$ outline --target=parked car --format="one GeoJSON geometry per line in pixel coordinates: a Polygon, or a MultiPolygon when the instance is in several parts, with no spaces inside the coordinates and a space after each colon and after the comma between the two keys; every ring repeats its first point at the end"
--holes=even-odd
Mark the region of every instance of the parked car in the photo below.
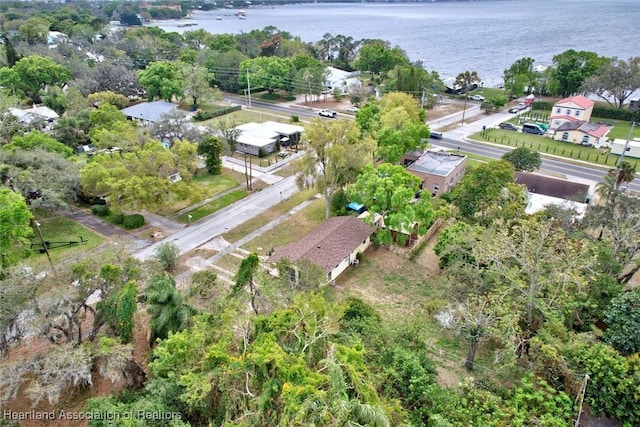
{"type": "Polygon", "coordinates": [[[333,118],[337,117],[337,112],[329,109],[324,109],[317,113],[321,116],[326,117],[333,118]]]}
{"type": "Polygon", "coordinates": [[[512,107],[507,111],[510,113],[517,113],[521,111],[521,109],[519,107],[515,106],[513,107],[512,107]]]}
{"type": "Polygon", "coordinates": [[[544,135],[545,131],[539,126],[535,124],[528,123],[524,123],[522,128],[522,132],[525,133],[533,134],[538,135],[544,135]]]}
{"type": "Polygon", "coordinates": [[[279,152],[277,156],[282,158],[286,158],[288,156],[288,152],[284,151],[280,151],[282,152],[279,152]]]}
{"type": "Polygon", "coordinates": [[[353,106],[346,108],[346,111],[349,112],[355,113],[359,111],[359,108],[354,106],[353,106]]]}
{"type": "Polygon", "coordinates": [[[476,94],[472,96],[469,98],[475,101],[484,101],[485,99],[486,98],[478,94],[476,94]]]}
{"type": "Polygon", "coordinates": [[[439,132],[433,131],[431,131],[429,137],[433,139],[441,139],[443,138],[443,134],[439,132]]]}
{"type": "Polygon", "coordinates": [[[520,103],[516,106],[521,110],[525,110],[524,109],[528,108],[528,105],[524,103],[520,103]]]}
{"type": "Polygon", "coordinates": [[[498,125],[500,129],[508,130],[513,131],[518,131],[519,129],[513,123],[507,122],[503,122],[498,125]]]}

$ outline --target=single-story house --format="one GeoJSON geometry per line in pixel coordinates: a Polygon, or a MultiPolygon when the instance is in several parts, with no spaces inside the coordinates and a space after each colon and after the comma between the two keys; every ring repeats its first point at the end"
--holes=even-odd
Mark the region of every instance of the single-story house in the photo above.
{"type": "Polygon", "coordinates": [[[11,107],[8,110],[9,113],[17,118],[20,123],[29,124],[40,120],[48,123],[52,123],[60,117],[55,111],[48,107],[43,105],[38,106],[34,104],[30,109],[22,109],[11,107]]]}
{"type": "Polygon", "coordinates": [[[352,216],[343,216],[331,218],[296,242],[287,245],[281,248],[277,248],[273,254],[266,260],[270,263],[275,263],[279,260],[286,259],[294,263],[299,260],[305,259],[323,268],[329,281],[335,280],[348,266],[357,263],[357,254],[365,251],[370,246],[370,238],[375,230],[360,219],[352,216]]]}
{"type": "Polygon", "coordinates": [[[578,121],[568,121],[563,123],[554,130],[554,139],[564,142],[568,142],[588,146],[598,146],[606,140],[606,135],[610,132],[611,127],[601,124],[597,124],[581,120],[578,121]]]}
{"type": "Polygon", "coordinates": [[[342,93],[347,94],[351,88],[357,87],[358,88],[362,86],[362,84],[359,78],[360,72],[358,71],[349,72],[333,67],[327,67],[326,70],[327,74],[325,80],[324,87],[332,92],[336,88],[340,89],[342,93]]]}
{"type": "Polygon", "coordinates": [[[300,140],[304,128],[300,126],[269,121],[262,123],[247,123],[236,127],[238,134],[236,141],[236,150],[240,152],[258,156],[275,152],[279,147],[297,144],[300,140]]]}
{"type": "Polygon", "coordinates": [[[592,193],[590,185],[567,181],[538,174],[523,172],[517,172],[515,182],[526,186],[528,191],[527,206],[524,213],[531,214],[544,210],[547,207],[551,205],[574,209],[580,216],[584,215],[592,193]]]}
{"type": "Polygon", "coordinates": [[[582,95],[577,95],[562,99],[553,104],[551,113],[549,117],[550,128],[554,130],[560,127],[563,123],[582,121],[587,122],[590,120],[595,102],[592,100],[582,95]]]}
{"type": "Polygon", "coordinates": [[[421,188],[430,192],[434,195],[451,190],[459,181],[464,176],[466,169],[467,157],[456,153],[443,152],[427,150],[421,153],[411,152],[406,154],[403,158],[403,163],[407,167],[407,171],[416,176],[422,180],[421,188]]]}
{"type": "Polygon", "coordinates": [[[177,108],[177,105],[163,100],[157,100],[159,101],[148,102],[144,102],[122,109],[121,112],[130,120],[137,121],[144,125],[149,125],[161,120],[162,116],[173,111],[177,108]]]}
{"type": "Polygon", "coordinates": [[[640,158],[640,140],[636,139],[630,140],[628,142],[624,139],[614,139],[611,145],[611,154],[621,155],[626,145],[625,157],[640,158]]]}

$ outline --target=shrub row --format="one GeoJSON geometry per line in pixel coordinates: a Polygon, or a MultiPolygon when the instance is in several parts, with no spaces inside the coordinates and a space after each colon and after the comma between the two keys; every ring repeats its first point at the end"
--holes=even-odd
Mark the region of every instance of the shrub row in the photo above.
{"type": "Polygon", "coordinates": [[[108,206],[104,205],[91,205],[91,212],[96,215],[103,217],[108,217],[108,220],[114,224],[118,225],[122,225],[126,229],[136,229],[141,227],[144,225],[145,221],[143,216],[139,214],[125,215],[118,212],[114,213],[110,213],[108,206]]]}
{"type": "Polygon", "coordinates": [[[194,114],[193,119],[195,121],[204,121],[212,118],[217,117],[228,114],[241,109],[242,106],[237,105],[231,106],[224,107],[214,110],[199,110],[194,114]]]}

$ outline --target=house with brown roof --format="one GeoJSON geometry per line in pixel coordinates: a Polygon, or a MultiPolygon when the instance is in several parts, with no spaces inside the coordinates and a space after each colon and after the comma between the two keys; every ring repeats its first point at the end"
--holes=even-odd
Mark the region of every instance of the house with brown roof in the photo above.
{"type": "Polygon", "coordinates": [[[592,191],[590,185],[554,178],[534,173],[516,172],[515,183],[523,185],[527,187],[527,205],[525,209],[525,213],[532,214],[543,210],[552,205],[575,210],[579,216],[584,215],[592,191]]]}
{"type": "Polygon", "coordinates": [[[577,95],[562,99],[556,102],[553,107],[549,119],[550,128],[554,130],[558,128],[564,123],[582,121],[588,122],[590,120],[595,102],[592,100],[582,95],[577,95]]]}
{"type": "Polygon", "coordinates": [[[349,265],[357,264],[357,254],[365,251],[370,246],[370,238],[375,229],[354,216],[342,216],[331,218],[296,242],[287,245],[281,248],[277,248],[273,254],[266,260],[270,263],[275,263],[280,260],[287,259],[293,263],[300,260],[305,259],[324,269],[329,281],[335,280],[349,265]]]}
{"type": "Polygon", "coordinates": [[[586,146],[599,146],[606,141],[606,137],[611,129],[611,127],[602,124],[598,124],[582,120],[577,121],[571,121],[561,124],[558,128],[554,130],[554,139],[575,144],[580,144],[586,146]]]}

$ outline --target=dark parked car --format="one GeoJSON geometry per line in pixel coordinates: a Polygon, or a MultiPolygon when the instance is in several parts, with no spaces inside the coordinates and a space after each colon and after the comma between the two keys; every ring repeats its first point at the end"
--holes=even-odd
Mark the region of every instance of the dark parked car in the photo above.
{"type": "Polygon", "coordinates": [[[431,131],[430,134],[430,138],[435,139],[441,139],[443,138],[443,134],[439,132],[431,131]]]}
{"type": "Polygon", "coordinates": [[[518,131],[518,128],[513,124],[509,122],[504,122],[499,124],[499,128],[501,129],[513,131],[518,131]]]}

